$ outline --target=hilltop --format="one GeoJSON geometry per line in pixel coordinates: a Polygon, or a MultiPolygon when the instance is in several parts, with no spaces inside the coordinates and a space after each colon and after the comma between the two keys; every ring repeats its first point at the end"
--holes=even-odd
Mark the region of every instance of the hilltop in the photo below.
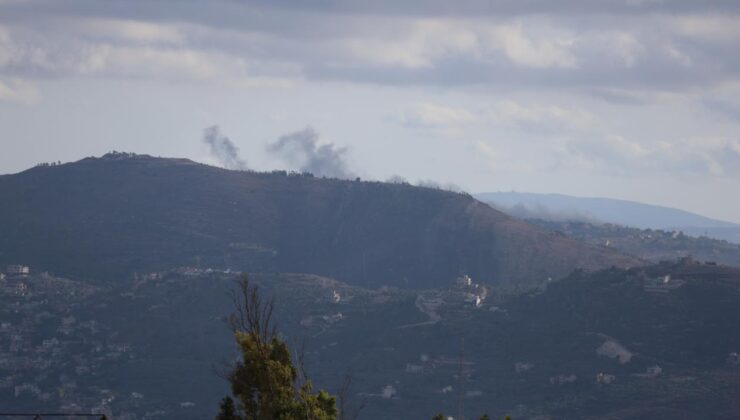
{"type": "Polygon", "coordinates": [[[22,263],[61,274],[102,281],[179,266],[217,267],[256,272],[292,272],[313,273],[364,286],[432,287],[445,284],[463,272],[490,284],[538,284],[549,278],[561,278],[577,268],[590,270],[613,266],[626,267],[641,264],[641,260],[606,248],[585,244],[512,218],[465,194],[400,184],[316,178],[306,173],[231,171],[186,160],[116,153],[66,164],[39,166],[14,175],[0,176],[0,196],[5,198],[0,208],[0,264],[22,263]]]}

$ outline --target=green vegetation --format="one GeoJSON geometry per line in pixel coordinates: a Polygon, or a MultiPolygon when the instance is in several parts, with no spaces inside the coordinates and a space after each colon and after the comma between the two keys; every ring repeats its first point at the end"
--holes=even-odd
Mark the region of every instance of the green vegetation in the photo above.
{"type": "MultiPolygon", "coordinates": [[[[459,389],[483,392],[463,394],[466,413],[488,413],[492,419],[501,420],[507,413],[517,419],[549,416],[553,418],[686,418],[685,412],[697,418],[735,418],[740,406],[736,393],[740,382],[740,310],[740,269],[686,263],[578,274],[530,295],[499,297],[496,291],[479,308],[462,301],[454,290],[366,289],[311,275],[262,273],[250,275],[250,283],[259,285],[263,296],[276,296],[275,322],[279,324],[280,336],[295,354],[294,337],[308,337],[305,361],[315,389],[325,389],[337,396],[340,416],[348,416],[340,401],[344,373],[352,372],[355,406],[364,405],[361,418],[430,419],[436,411],[454,413],[460,398],[459,389]],[[608,341],[617,341],[634,354],[628,363],[596,351],[608,341]],[[438,323],[408,327],[430,319],[417,305],[420,294],[425,302],[440,299],[438,323]],[[445,387],[454,386],[460,370],[460,338],[464,338],[464,387],[444,392],[445,387]],[[597,375],[603,372],[617,378],[610,384],[598,382],[597,375]],[[390,399],[380,394],[389,383],[398,392],[390,399]],[[671,280],[660,293],[664,276],[671,274],[671,280]],[[342,295],[341,303],[333,300],[333,290],[342,295]],[[657,364],[663,372],[649,372],[657,364]]],[[[215,418],[223,395],[231,395],[235,415],[239,399],[231,393],[230,384],[212,373],[219,360],[234,360],[235,336],[222,322],[232,303],[225,292],[234,288],[233,275],[222,273],[183,274],[177,270],[156,277],[122,282],[115,288],[103,288],[76,281],[35,276],[0,281],[0,349],[19,348],[18,352],[3,351],[0,381],[11,386],[0,389],[0,405],[24,410],[55,409],[64,404],[82,404],[100,395],[103,385],[114,398],[109,407],[119,416],[165,411],[160,417],[193,420],[215,418]],[[32,381],[53,399],[43,402],[29,390],[16,397],[14,388],[32,381]],[[29,288],[21,294],[16,286],[24,283],[29,288]]]]}
{"type": "Polygon", "coordinates": [[[231,323],[242,357],[228,376],[232,391],[238,402],[237,406],[229,396],[222,401],[218,420],[234,420],[238,419],[259,420],[286,420],[297,419],[320,420],[333,420],[337,418],[336,398],[325,391],[313,392],[312,381],[306,376],[301,355],[294,365],[289,347],[278,335],[272,324],[273,300],[263,301],[256,286],[250,286],[247,276],[241,278],[239,293],[234,293],[233,298],[236,312],[231,318],[231,323]]]}

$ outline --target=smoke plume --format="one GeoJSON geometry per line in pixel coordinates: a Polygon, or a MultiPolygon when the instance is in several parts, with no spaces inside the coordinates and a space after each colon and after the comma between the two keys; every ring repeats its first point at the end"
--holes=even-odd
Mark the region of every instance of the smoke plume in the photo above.
{"type": "Polygon", "coordinates": [[[416,185],[420,187],[430,188],[435,189],[459,193],[463,193],[465,189],[453,183],[442,184],[432,180],[419,180],[416,185]]]}
{"type": "Polygon", "coordinates": [[[209,146],[209,154],[216,159],[223,168],[235,170],[243,170],[247,169],[246,162],[239,157],[239,150],[229,138],[221,134],[219,127],[215,125],[204,129],[203,142],[209,146]]]}
{"type": "Polygon", "coordinates": [[[514,205],[506,205],[487,200],[487,204],[497,209],[514,217],[521,219],[540,219],[545,221],[560,222],[584,222],[598,224],[604,223],[586,212],[582,212],[575,210],[555,210],[541,204],[530,204],[518,203],[514,205]]]}
{"type": "Polygon", "coordinates": [[[275,142],[269,145],[267,151],[303,172],[308,172],[318,176],[347,179],[354,176],[348,169],[345,159],[347,148],[343,147],[337,148],[333,143],[319,144],[319,136],[312,128],[308,127],[304,130],[283,135],[275,142]]]}

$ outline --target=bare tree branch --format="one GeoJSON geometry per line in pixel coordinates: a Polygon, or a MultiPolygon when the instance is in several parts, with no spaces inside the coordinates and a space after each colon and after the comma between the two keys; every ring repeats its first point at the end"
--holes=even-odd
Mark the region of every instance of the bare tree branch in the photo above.
{"type": "Polygon", "coordinates": [[[365,402],[361,401],[358,406],[353,408],[353,400],[351,392],[353,377],[352,373],[347,372],[344,376],[340,387],[337,393],[338,406],[339,412],[339,420],[353,420],[357,419],[360,413],[365,406],[365,402]]]}

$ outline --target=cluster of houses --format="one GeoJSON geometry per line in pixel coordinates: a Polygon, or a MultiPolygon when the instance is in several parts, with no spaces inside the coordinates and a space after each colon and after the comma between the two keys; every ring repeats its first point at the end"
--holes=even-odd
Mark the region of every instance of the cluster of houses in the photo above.
{"type": "Polygon", "coordinates": [[[30,269],[28,266],[18,265],[9,265],[4,272],[0,272],[0,291],[4,294],[22,294],[26,293],[28,287],[25,280],[30,274],[30,269]]]}
{"type": "Polygon", "coordinates": [[[467,275],[462,275],[456,279],[456,286],[466,292],[465,301],[477,307],[481,307],[488,294],[488,291],[486,287],[480,284],[473,282],[471,277],[467,275]]]}
{"type": "Polygon", "coordinates": [[[73,411],[77,409],[108,406],[112,394],[108,391],[95,389],[81,385],[88,377],[100,375],[113,361],[131,357],[132,349],[130,345],[123,342],[98,321],[78,319],[69,313],[69,307],[83,302],[90,294],[85,292],[90,286],[42,274],[33,274],[28,266],[12,265],[5,268],[0,281],[0,385],[0,407],[22,401],[32,401],[40,406],[52,406],[73,411]],[[43,336],[38,335],[43,330],[43,336]]]}
{"type": "Polygon", "coordinates": [[[4,273],[0,271],[0,280],[4,280],[7,277],[22,277],[30,275],[30,267],[22,265],[8,265],[4,273]]]}

